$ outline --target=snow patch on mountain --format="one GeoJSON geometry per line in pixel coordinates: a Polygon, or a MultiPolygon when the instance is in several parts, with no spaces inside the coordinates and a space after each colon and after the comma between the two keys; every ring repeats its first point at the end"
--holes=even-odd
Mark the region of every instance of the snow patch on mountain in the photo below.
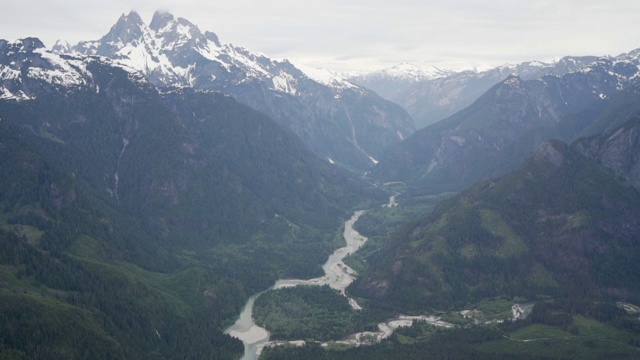
{"type": "Polygon", "coordinates": [[[452,72],[450,70],[442,69],[435,66],[422,67],[408,63],[402,63],[392,67],[381,70],[377,74],[391,78],[400,79],[407,81],[420,81],[438,78],[446,76],[452,72]]]}
{"type": "Polygon", "coordinates": [[[296,65],[307,77],[323,85],[336,89],[359,89],[358,86],[350,82],[338,73],[328,69],[321,69],[299,65],[296,65]]]}
{"type": "Polygon", "coordinates": [[[91,75],[87,70],[85,61],[80,58],[76,58],[68,57],[64,59],[59,55],[51,53],[43,48],[34,50],[34,53],[39,54],[40,58],[48,62],[50,68],[31,66],[28,71],[28,77],[42,80],[54,85],[59,85],[67,88],[77,86],[88,85],[88,80],[91,79],[91,75]]]}
{"type": "MultiPolygon", "coordinates": [[[[128,65],[105,58],[86,56],[78,53],[66,54],[59,54],[45,49],[43,44],[36,38],[28,38],[10,42],[0,39],[0,99],[6,100],[10,99],[20,101],[35,99],[37,93],[42,85],[51,86],[58,91],[65,92],[80,88],[92,89],[98,93],[99,90],[88,67],[93,62],[105,63],[123,69],[131,80],[138,83],[146,83],[144,76],[128,65]]],[[[57,41],[58,49],[64,48],[63,44],[57,41]]]]}
{"type": "MultiPolygon", "coordinates": [[[[202,33],[193,23],[165,12],[156,12],[150,24],[146,25],[137,13],[132,12],[127,15],[123,14],[110,31],[97,41],[80,41],[69,52],[108,58],[124,67],[136,69],[161,92],[167,92],[177,88],[190,87],[200,91],[214,91],[229,94],[241,102],[257,109],[274,118],[280,125],[290,128],[317,154],[335,161],[369,168],[373,161],[368,157],[378,157],[385,146],[398,141],[398,131],[404,138],[414,131],[413,121],[401,108],[381,98],[376,94],[348,81],[343,77],[331,71],[310,69],[304,72],[286,60],[275,60],[231,44],[221,44],[217,36],[211,32],[202,33]],[[343,112],[352,113],[351,124],[344,124],[343,112]],[[282,101],[288,96],[296,96],[295,101],[282,101]],[[326,136],[327,132],[341,132],[333,136],[326,136]],[[358,142],[354,142],[354,132],[358,142]]],[[[67,47],[59,46],[61,51],[67,47]]]]}
{"type": "Polygon", "coordinates": [[[279,91],[293,95],[298,95],[297,85],[297,81],[294,77],[289,74],[283,72],[279,76],[275,76],[271,79],[273,83],[273,89],[279,91]]]}
{"type": "MultiPolygon", "coordinates": [[[[196,25],[183,18],[177,18],[167,12],[156,12],[150,25],[146,25],[134,11],[127,15],[123,15],[107,34],[99,40],[80,42],[70,50],[85,54],[105,56],[142,72],[156,85],[162,87],[192,87],[198,83],[217,81],[219,86],[211,87],[224,87],[222,83],[227,82],[232,86],[249,82],[253,79],[270,82],[273,90],[294,95],[298,94],[297,81],[294,75],[283,70],[289,65],[286,61],[280,62],[271,60],[263,56],[255,55],[243,48],[229,44],[221,45],[216,34],[209,32],[203,34],[196,25]]],[[[62,51],[68,48],[61,45],[57,50],[62,51]]]]}
{"type": "Polygon", "coordinates": [[[270,73],[268,68],[258,62],[255,55],[253,55],[243,48],[230,45],[225,45],[223,48],[222,58],[226,57],[229,60],[230,64],[243,70],[248,78],[256,78],[260,79],[264,78],[268,78],[272,76],[270,73]]]}
{"type": "Polygon", "coordinates": [[[8,89],[4,87],[0,87],[0,100],[14,100],[19,101],[30,100],[34,99],[34,97],[30,97],[23,92],[22,90],[18,90],[17,92],[13,93],[8,89]]]}
{"type": "Polygon", "coordinates": [[[423,67],[409,63],[402,63],[397,65],[377,71],[365,74],[354,76],[352,78],[366,81],[381,80],[406,82],[411,83],[435,79],[445,77],[452,74],[453,70],[444,69],[434,66],[423,67]]]}

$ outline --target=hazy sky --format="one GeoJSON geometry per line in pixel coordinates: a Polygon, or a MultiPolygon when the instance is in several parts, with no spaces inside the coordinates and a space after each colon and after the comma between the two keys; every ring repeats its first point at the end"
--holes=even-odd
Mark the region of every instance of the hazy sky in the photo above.
{"type": "Polygon", "coordinates": [[[30,36],[39,37],[49,48],[59,38],[74,44],[81,40],[95,40],[104,35],[122,14],[135,9],[148,24],[155,10],[164,10],[191,21],[203,31],[214,31],[223,43],[231,43],[276,59],[286,58],[295,63],[344,71],[374,70],[404,62],[453,68],[468,67],[485,67],[529,60],[545,60],[566,55],[617,55],[640,47],[640,0],[549,0],[466,0],[382,0],[320,1],[278,0],[256,1],[248,0],[202,1],[70,0],[5,1],[0,8],[0,38],[15,39],[30,36]]]}

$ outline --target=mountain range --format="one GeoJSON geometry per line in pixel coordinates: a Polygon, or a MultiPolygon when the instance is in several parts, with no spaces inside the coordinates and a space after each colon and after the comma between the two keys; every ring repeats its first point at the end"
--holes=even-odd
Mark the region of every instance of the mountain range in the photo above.
{"type": "MultiPolygon", "coordinates": [[[[403,92],[407,88],[417,84],[432,81],[436,79],[451,76],[457,72],[451,70],[441,69],[434,67],[426,69],[419,66],[407,63],[403,63],[395,66],[376,71],[369,73],[358,74],[347,77],[349,81],[373,90],[384,98],[405,106],[405,109],[409,109],[408,103],[401,101],[402,99],[398,94],[403,92]]],[[[410,114],[414,116],[417,114],[410,114]]]]}
{"type": "MultiPolygon", "coordinates": [[[[167,12],[156,12],[149,26],[133,11],[121,17],[103,38],[71,45],[58,42],[50,51],[36,38],[0,42],[0,348],[2,359],[110,358],[115,359],[240,358],[243,343],[224,334],[247,300],[282,278],[314,278],[322,275],[321,263],[344,242],[342,224],[355,209],[369,208],[355,225],[369,239],[359,252],[344,260],[357,265],[358,279],[346,290],[363,308],[349,322],[374,325],[398,314],[436,314],[460,320],[459,309],[485,301],[510,302],[521,298],[536,304],[530,320],[474,327],[463,318],[458,329],[442,331],[424,323],[394,335],[368,352],[356,348],[339,353],[312,345],[301,349],[317,357],[390,358],[401,348],[399,359],[424,356],[429,341],[441,342],[442,359],[464,346],[461,357],[511,358],[516,348],[524,349],[520,359],[538,356],[528,347],[572,343],[571,351],[555,354],[535,348],[548,359],[585,353],[593,357],[638,354],[640,320],[624,312],[640,302],[640,50],[614,57],[567,57],[553,64],[532,62],[480,72],[423,71],[407,64],[351,81],[330,71],[305,69],[220,42],[217,36],[167,12]],[[394,96],[422,123],[445,117],[417,131],[408,112],[360,85],[367,82],[388,97],[394,96]],[[382,214],[371,235],[359,226],[377,221],[370,213],[382,214]],[[616,334],[599,342],[594,329],[604,328],[616,334]]],[[[345,299],[325,288],[329,298],[345,299]]],[[[283,346],[283,358],[293,358],[283,346]]]]}
{"type": "Polygon", "coordinates": [[[498,296],[534,298],[543,294],[556,298],[591,299],[638,302],[640,297],[638,260],[640,256],[640,204],[638,174],[638,157],[640,150],[638,139],[639,111],[628,121],[604,134],[580,139],[570,146],[558,141],[545,142],[518,168],[498,179],[480,181],[456,196],[439,204],[434,213],[408,224],[392,235],[379,254],[368,259],[371,266],[354,285],[353,292],[369,298],[376,298],[387,306],[420,311],[429,308],[444,309],[498,296]]]}
{"type": "Polygon", "coordinates": [[[450,190],[457,191],[485,177],[495,177],[515,168],[544,141],[554,138],[569,141],[604,130],[602,126],[613,119],[625,120],[624,113],[615,118],[611,113],[624,109],[633,109],[633,89],[638,85],[638,58],[621,57],[613,59],[602,58],[577,71],[560,76],[547,75],[535,80],[525,80],[513,75],[494,86],[471,105],[446,119],[418,131],[405,141],[391,147],[372,171],[372,175],[388,181],[405,181],[422,192],[433,193],[450,190]]]}
{"type": "Polygon", "coordinates": [[[248,295],[271,285],[278,277],[310,277],[318,275],[322,263],[334,247],[334,231],[357,203],[382,194],[311,152],[292,131],[284,129],[269,117],[219,92],[189,88],[158,89],[137,70],[105,57],[53,54],[35,37],[12,42],[0,40],[0,147],[3,175],[0,189],[1,231],[0,295],[3,305],[1,329],[0,353],[7,347],[18,356],[34,358],[82,357],[81,349],[94,349],[83,356],[121,358],[172,357],[241,352],[240,342],[222,334],[221,327],[235,315],[248,295]],[[75,328],[80,347],[57,334],[75,328]],[[195,339],[199,346],[186,345],[195,339]]]}
{"type": "MultiPolygon", "coordinates": [[[[486,70],[443,71],[429,72],[429,76],[413,76],[422,73],[421,69],[414,66],[403,65],[380,71],[349,78],[353,82],[371,89],[375,91],[383,97],[401,105],[414,119],[417,130],[448,117],[470,105],[494,85],[512,75],[517,76],[524,80],[533,80],[548,75],[561,76],[581,69],[600,58],[596,56],[567,56],[553,62],[529,61],[517,64],[509,64],[486,70]]],[[[619,55],[618,59],[624,58],[637,59],[637,50],[627,54],[619,55]]]]}
{"type": "Polygon", "coordinates": [[[189,87],[197,89],[220,91],[270,116],[280,124],[294,132],[317,154],[330,162],[338,162],[350,167],[365,169],[372,166],[385,148],[409,136],[414,130],[413,120],[401,107],[381,98],[373,92],[337,77],[311,78],[287,61],[276,61],[230,44],[223,45],[213,32],[202,33],[197,26],[183,18],[177,18],[167,12],[156,12],[150,24],[146,25],[135,11],[121,17],[105,36],[96,41],[83,41],[74,46],[58,43],[51,49],[55,52],[105,56],[138,70],[154,85],[162,88],[189,87]]]}

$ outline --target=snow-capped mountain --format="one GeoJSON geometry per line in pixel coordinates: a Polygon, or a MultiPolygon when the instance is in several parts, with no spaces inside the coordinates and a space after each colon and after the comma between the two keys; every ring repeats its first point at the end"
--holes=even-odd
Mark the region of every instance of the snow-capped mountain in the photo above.
{"type": "Polygon", "coordinates": [[[387,181],[402,181],[426,191],[459,190],[483,178],[499,176],[513,169],[544,141],[551,139],[558,139],[569,142],[579,137],[597,134],[630,119],[629,115],[638,108],[637,90],[640,85],[640,70],[636,51],[616,57],[602,57],[575,71],[567,73],[562,76],[548,75],[535,79],[528,80],[512,75],[489,89],[472,104],[443,120],[419,130],[405,141],[393,146],[385,153],[371,173],[387,181]]]}
{"type": "Polygon", "coordinates": [[[70,91],[81,89],[88,89],[98,92],[100,88],[94,81],[90,67],[98,63],[108,63],[113,66],[126,70],[129,78],[140,83],[147,83],[143,76],[135,70],[114,62],[108,59],[93,58],[84,56],[60,55],[47,50],[42,42],[36,38],[28,38],[11,42],[4,40],[0,40],[0,99],[21,101],[34,99],[39,96],[51,92],[57,92],[66,93],[70,91]]]}
{"type": "Polygon", "coordinates": [[[295,66],[302,71],[306,76],[315,81],[326,86],[338,89],[358,89],[359,87],[353,83],[349,81],[346,77],[334,71],[329,69],[319,68],[315,68],[299,65],[295,66]]]}
{"type": "Polygon", "coordinates": [[[369,73],[361,74],[350,77],[350,79],[357,83],[375,80],[384,80],[401,82],[418,82],[447,76],[453,73],[453,70],[442,69],[435,66],[423,67],[409,63],[402,63],[391,67],[369,73]]]}
{"type": "Polygon", "coordinates": [[[386,68],[378,71],[350,76],[348,80],[354,83],[376,91],[379,95],[387,99],[393,99],[395,93],[412,84],[444,77],[451,75],[453,71],[439,68],[434,66],[424,67],[408,63],[402,63],[392,67],[386,68]]]}
{"type": "MultiPolygon", "coordinates": [[[[227,227],[235,221],[247,221],[236,228],[239,233],[276,219],[274,212],[296,223],[312,224],[324,217],[332,222],[347,214],[336,215],[351,208],[351,204],[341,207],[358,196],[362,182],[313,154],[295,135],[264,114],[218,92],[185,88],[160,90],[135,69],[108,58],[78,54],[64,55],[52,53],[35,37],[12,42],[0,41],[0,150],[7,150],[6,139],[19,139],[39,150],[59,168],[73,175],[104,200],[140,216],[147,211],[150,220],[162,228],[175,226],[199,230],[188,238],[200,236],[208,242],[218,239],[231,241],[237,237],[212,230],[217,222],[227,227]],[[155,211],[168,211],[189,221],[173,221],[155,211]],[[192,221],[203,221],[199,226],[186,225],[192,221]]],[[[161,233],[177,237],[178,228],[161,233]]],[[[10,150],[2,155],[13,155],[10,150]]]]}
{"type": "Polygon", "coordinates": [[[336,161],[360,168],[368,168],[388,145],[398,142],[412,133],[414,129],[412,118],[400,107],[381,98],[371,91],[349,83],[345,80],[324,82],[310,77],[286,60],[280,61],[254,54],[246,49],[229,44],[222,44],[213,32],[202,33],[197,26],[185,19],[175,17],[167,12],[156,12],[150,24],[146,25],[137,13],[132,12],[121,17],[105,36],[95,41],[82,41],[68,50],[61,46],[56,51],[68,51],[91,55],[105,56],[139,70],[155,85],[161,87],[190,87],[224,92],[253,107],[268,114],[281,124],[296,133],[313,151],[332,162],[336,161]]]}
{"type": "Polygon", "coordinates": [[[512,75],[516,75],[525,80],[536,79],[546,75],[553,75],[560,76],[580,69],[599,58],[592,56],[573,57],[569,56],[554,62],[528,61],[518,64],[508,64],[483,71],[473,70],[441,72],[435,76],[418,79],[411,77],[393,77],[394,81],[380,80],[379,72],[349,79],[358,84],[371,89],[387,99],[399,104],[413,117],[417,128],[421,128],[445,118],[468,106],[494,85],[512,75]]]}

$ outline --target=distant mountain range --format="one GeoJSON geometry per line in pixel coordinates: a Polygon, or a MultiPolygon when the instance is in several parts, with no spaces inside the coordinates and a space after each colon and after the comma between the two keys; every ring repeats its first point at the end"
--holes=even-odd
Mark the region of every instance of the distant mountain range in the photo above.
{"type": "Polygon", "coordinates": [[[440,203],[433,212],[403,226],[389,235],[384,247],[366,259],[369,267],[350,289],[352,294],[375,300],[380,307],[419,311],[430,308],[445,309],[497,296],[532,298],[543,294],[569,301],[640,301],[639,272],[636,264],[640,261],[640,206],[640,89],[637,57],[633,53],[613,59],[602,58],[577,72],[525,81],[514,75],[492,88],[472,105],[443,121],[422,129],[388,153],[374,170],[373,175],[396,174],[386,180],[403,180],[419,194],[464,189],[457,195],[440,203]],[[573,141],[570,146],[562,142],[553,138],[573,141]],[[465,178],[468,184],[451,185],[465,178]]]}
{"type": "Polygon", "coordinates": [[[371,91],[336,77],[329,79],[323,77],[315,79],[308,76],[287,61],[276,61],[230,44],[223,45],[212,31],[203,33],[195,25],[183,18],[177,18],[167,12],[156,12],[150,24],[146,25],[136,12],[121,17],[105,36],[96,41],[83,41],[74,46],[58,42],[53,48],[54,52],[105,56],[138,70],[155,86],[172,88],[189,87],[206,90],[216,90],[233,96],[238,100],[267,114],[299,136],[313,151],[329,162],[339,162],[351,167],[365,169],[372,166],[385,148],[409,136],[414,130],[413,120],[402,108],[380,97],[371,91]]]}
{"type": "MultiPolygon", "coordinates": [[[[417,130],[445,118],[470,105],[494,85],[513,75],[517,76],[524,80],[533,80],[548,75],[562,76],[581,69],[601,58],[594,56],[568,56],[552,63],[537,61],[530,61],[517,64],[510,64],[482,71],[471,70],[461,71],[443,71],[437,70],[426,73],[419,67],[406,64],[372,73],[348,78],[353,82],[373,90],[385,98],[401,105],[414,119],[417,130]]],[[[638,62],[638,49],[615,58],[619,60],[623,59],[638,62]]]]}
{"type": "Polygon", "coordinates": [[[454,71],[432,67],[428,69],[415,65],[407,63],[403,63],[392,67],[369,73],[360,74],[348,77],[349,81],[373,90],[383,97],[402,105],[406,105],[398,94],[403,92],[407,88],[418,84],[453,75],[454,71]]]}
{"type": "Polygon", "coordinates": [[[439,122],[418,131],[408,139],[390,148],[372,171],[372,175],[390,181],[405,181],[421,192],[436,193],[447,190],[458,191],[484,177],[495,177],[515,168],[542,142],[554,138],[570,141],[582,136],[598,133],[604,130],[603,126],[613,120],[624,121],[626,116],[618,111],[633,109],[633,95],[629,93],[639,82],[638,56],[632,55],[615,58],[602,58],[577,71],[560,76],[548,75],[532,80],[525,80],[513,75],[491,88],[470,106],[439,122]]]}

